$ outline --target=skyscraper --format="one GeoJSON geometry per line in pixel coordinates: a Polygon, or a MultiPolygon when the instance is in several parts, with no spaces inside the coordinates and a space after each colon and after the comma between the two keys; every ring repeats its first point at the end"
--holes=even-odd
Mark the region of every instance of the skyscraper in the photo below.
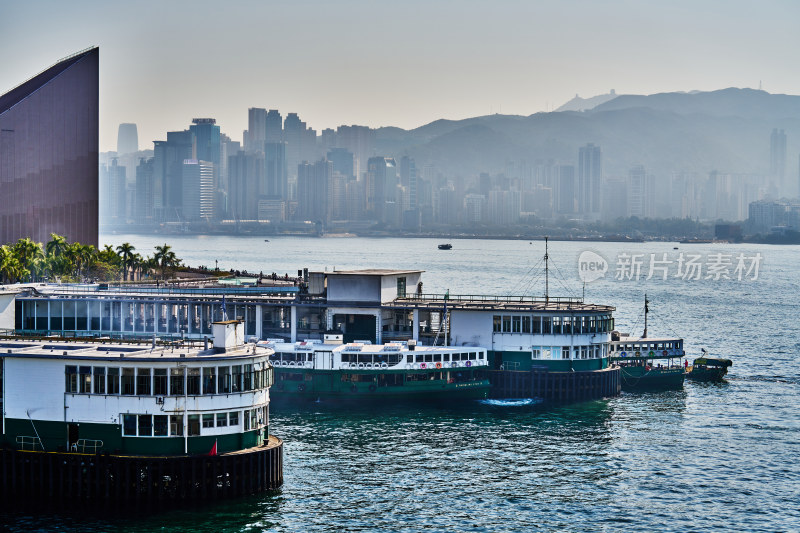
{"type": "Polygon", "coordinates": [[[380,156],[368,158],[366,191],[366,211],[371,212],[376,218],[381,219],[387,203],[396,201],[397,171],[397,165],[393,158],[380,156]]]}
{"type": "Polygon", "coordinates": [[[42,243],[48,241],[50,233],[62,234],[70,241],[98,245],[98,148],[99,48],[92,48],[67,58],[0,97],[0,215],[0,244],[12,242],[27,236],[42,243]]]}
{"type": "Polygon", "coordinates": [[[182,169],[182,216],[185,221],[190,221],[210,220],[214,215],[214,166],[211,162],[188,159],[183,162],[182,169]]]}
{"type": "Polygon", "coordinates": [[[287,155],[287,143],[283,142],[267,142],[265,145],[265,168],[263,189],[261,195],[273,198],[273,199],[288,200],[288,178],[287,155]]]}
{"type": "Polygon", "coordinates": [[[262,151],[264,142],[266,141],[267,119],[267,111],[262,108],[248,108],[248,129],[244,137],[244,151],[249,152],[262,151]]]}
{"type": "Polygon", "coordinates": [[[265,142],[279,142],[283,140],[283,121],[282,116],[278,110],[272,109],[266,114],[265,121],[265,142]]]}
{"type": "Polygon", "coordinates": [[[592,218],[596,218],[601,209],[602,165],[602,155],[600,147],[590,143],[585,146],[579,148],[578,183],[578,196],[577,194],[579,212],[585,217],[592,218]]]}
{"type": "Polygon", "coordinates": [[[777,128],[772,130],[770,138],[770,174],[775,178],[779,185],[783,186],[783,181],[785,177],[786,159],[786,147],[787,139],[784,129],[778,130],[777,128]]]}
{"type": "Polygon", "coordinates": [[[137,125],[132,123],[123,123],[119,125],[118,131],[117,150],[118,155],[132,154],[138,152],[138,138],[137,125]]]}

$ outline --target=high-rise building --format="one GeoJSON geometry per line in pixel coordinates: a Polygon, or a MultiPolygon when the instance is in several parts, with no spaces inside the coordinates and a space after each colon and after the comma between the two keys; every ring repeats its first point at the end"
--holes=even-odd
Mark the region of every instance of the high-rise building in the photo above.
{"type": "Polygon", "coordinates": [[[590,143],[585,146],[579,148],[578,181],[578,192],[577,196],[579,213],[588,218],[596,218],[601,210],[602,166],[602,153],[600,147],[590,143]]]}
{"type": "Polygon", "coordinates": [[[556,210],[559,214],[570,215],[574,214],[576,210],[575,206],[576,202],[575,179],[575,167],[572,165],[557,165],[557,174],[555,182],[555,206],[556,210]]]}
{"type": "Polygon", "coordinates": [[[770,173],[777,181],[779,186],[783,186],[783,181],[785,177],[786,159],[786,147],[787,139],[784,129],[778,130],[777,128],[772,130],[770,138],[770,173]]]}
{"type": "Polygon", "coordinates": [[[297,218],[301,220],[321,221],[327,224],[332,219],[329,199],[330,183],[333,173],[333,162],[324,159],[312,164],[303,161],[298,167],[297,196],[297,218]]]}
{"type": "Polygon", "coordinates": [[[351,179],[355,177],[354,160],[354,154],[345,148],[331,148],[327,153],[327,159],[333,163],[334,172],[338,172],[346,178],[351,179]]]}
{"type": "Polygon", "coordinates": [[[248,128],[244,136],[244,151],[249,152],[262,151],[264,142],[266,141],[267,121],[267,111],[262,108],[248,108],[248,128]]]}
{"type": "Polygon", "coordinates": [[[264,180],[264,173],[265,169],[263,153],[259,152],[251,153],[240,151],[236,154],[229,156],[229,204],[230,216],[235,220],[255,220],[258,216],[258,202],[264,180]]]}
{"type": "Polygon", "coordinates": [[[142,158],[136,168],[136,176],[134,218],[137,224],[143,224],[154,222],[156,190],[155,173],[155,162],[154,158],[147,159],[142,158]]]}
{"type": "Polygon", "coordinates": [[[417,186],[417,178],[415,160],[408,156],[403,156],[400,161],[400,184],[408,190],[408,207],[412,209],[418,207],[417,186]]]}
{"type": "Polygon", "coordinates": [[[183,162],[182,169],[182,219],[189,222],[213,219],[215,211],[214,200],[215,196],[214,183],[214,165],[210,162],[193,159],[188,159],[183,162]]]}
{"type": "Polygon", "coordinates": [[[283,120],[282,116],[278,110],[270,109],[265,118],[265,142],[279,142],[283,140],[283,120]]]}
{"type": "Polygon", "coordinates": [[[193,146],[192,135],[189,130],[167,132],[167,141],[154,141],[154,147],[155,167],[154,171],[156,186],[161,183],[161,202],[156,201],[155,206],[161,212],[159,220],[174,221],[181,219],[178,214],[183,205],[182,194],[183,162],[188,159],[192,159],[193,146]]]}
{"type": "Polygon", "coordinates": [[[266,142],[264,151],[265,155],[265,169],[263,186],[261,195],[273,198],[277,198],[285,201],[289,199],[288,180],[287,151],[287,143],[283,142],[266,142]]]}
{"type": "Polygon", "coordinates": [[[126,167],[118,164],[118,160],[115,156],[110,165],[102,165],[99,178],[100,218],[101,223],[106,224],[123,224],[126,220],[126,205],[127,201],[126,178],[126,167]]]}
{"type": "Polygon", "coordinates": [[[378,219],[382,219],[382,214],[388,202],[396,202],[397,168],[396,161],[392,158],[380,156],[368,158],[366,189],[366,211],[371,213],[378,219]]]}
{"type": "Polygon", "coordinates": [[[92,48],[63,60],[0,97],[0,244],[12,242],[27,236],[38,242],[47,242],[51,233],[63,235],[70,241],[98,246],[98,150],[99,48],[92,48]]]}
{"type": "Polygon", "coordinates": [[[135,153],[139,151],[137,125],[133,123],[121,123],[118,129],[117,154],[121,156],[122,155],[135,153]]]}
{"type": "Polygon", "coordinates": [[[644,165],[636,165],[630,169],[628,178],[627,197],[627,202],[628,216],[645,217],[652,217],[654,210],[654,189],[655,181],[653,176],[647,174],[644,165]]]}

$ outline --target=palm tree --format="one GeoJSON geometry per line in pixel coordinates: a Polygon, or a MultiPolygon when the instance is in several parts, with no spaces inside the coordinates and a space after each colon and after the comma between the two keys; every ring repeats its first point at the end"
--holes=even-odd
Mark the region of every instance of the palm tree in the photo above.
{"type": "Polygon", "coordinates": [[[0,281],[5,281],[14,282],[19,280],[28,275],[29,275],[29,271],[24,268],[15,255],[12,248],[3,244],[0,248],[0,281]]]}
{"type": "Polygon", "coordinates": [[[18,240],[14,245],[12,249],[14,254],[21,265],[28,273],[23,277],[30,280],[41,266],[39,259],[43,259],[44,255],[41,244],[34,241],[26,237],[18,240]]]}
{"type": "Polygon", "coordinates": [[[158,265],[158,267],[161,271],[161,278],[165,279],[167,270],[175,267],[179,265],[180,261],[172,250],[170,246],[165,243],[163,246],[155,246],[156,252],[154,258],[158,265]]]}
{"type": "Polygon", "coordinates": [[[65,253],[69,245],[65,237],[52,233],[50,233],[51,239],[45,246],[46,258],[50,275],[64,275],[69,269],[69,265],[65,258],[65,253]]]}
{"type": "Polygon", "coordinates": [[[123,281],[127,281],[128,277],[128,270],[131,266],[131,263],[135,247],[130,244],[126,242],[121,245],[117,246],[116,250],[121,261],[121,265],[123,273],[123,281]]]}
{"type": "Polygon", "coordinates": [[[137,272],[139,273],[139,279],[141,279],[141,272],[144,267],[144,261],[141,255],[137,253],[132,253],[130,261],[131,275],[131,279],[135,281],[137,272]]]}

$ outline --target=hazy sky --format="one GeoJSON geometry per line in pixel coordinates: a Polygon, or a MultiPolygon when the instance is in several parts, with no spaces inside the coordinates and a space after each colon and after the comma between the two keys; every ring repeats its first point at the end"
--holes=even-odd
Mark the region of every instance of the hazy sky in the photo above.
{"type": "Polygon", "coordinates": [[[166,139],[165,131],[185,129],[193,117],[214,117],[226,134],[239,141],[247,124],[247,107],[278,108],[284,116],[293,111],[318,131],[343,124],[413,128],[440,118],[457,119],[497,112],[524,115],[554,109],[578,93],[584,97],[609,92],[647,94],[658,92],[762,86],[772,93],[799,94],[800,78],[796,60],[800,42],[800,1],[624,1],[572,0],[416,1],[295,0],[285,1],[71,1],[0,0],[0,93],[6,92],[65,56],[95,44],[100,47],[100,151],[115,150],[118,123],[137,122],[141,148],[152,148],[152,140],[166,139]]]}

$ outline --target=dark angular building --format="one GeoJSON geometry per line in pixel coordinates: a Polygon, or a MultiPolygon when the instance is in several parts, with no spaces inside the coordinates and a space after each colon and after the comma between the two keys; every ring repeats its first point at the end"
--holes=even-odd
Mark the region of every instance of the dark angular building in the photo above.
{"type": "Polygon", "coordinates": [[[51,233],[63,235],[71,242],[98,245],[98,148],[99,48],[92,48],[65,59],[0,97],[0,244],[9,243],[27,236],[38,242],[48,242],[51,233]]]}

